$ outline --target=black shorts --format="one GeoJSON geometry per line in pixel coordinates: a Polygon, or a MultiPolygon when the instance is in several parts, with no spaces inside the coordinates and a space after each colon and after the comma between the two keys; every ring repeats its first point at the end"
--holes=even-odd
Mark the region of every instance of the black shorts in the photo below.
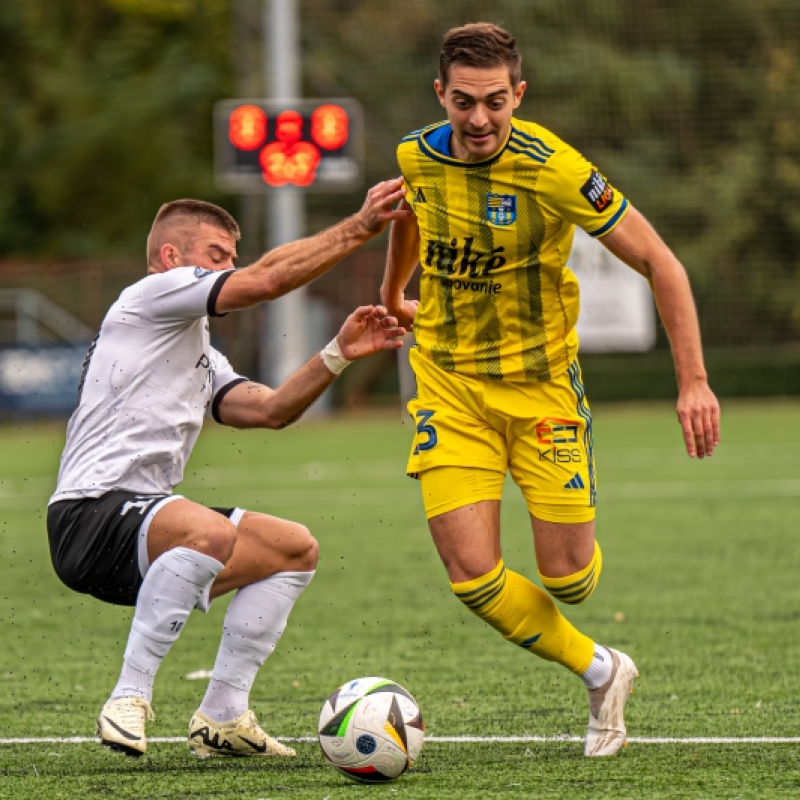
{"type": "MultiPolygon", "coordinates": [[[[157,503],[173,496],[169,495],[143,495],[125,491],[111,491],[98,498],[72,499],[54,503],[48,507],[47,524],[52,562],[56,573],[64,584],[75,591],[87,594],[109,603],[128,606],[134,606],[143,578],[139,557],[140,527],[157,503]]],[[[212,508],[217,512],[230,517],[235,508],[212,508]]]]}

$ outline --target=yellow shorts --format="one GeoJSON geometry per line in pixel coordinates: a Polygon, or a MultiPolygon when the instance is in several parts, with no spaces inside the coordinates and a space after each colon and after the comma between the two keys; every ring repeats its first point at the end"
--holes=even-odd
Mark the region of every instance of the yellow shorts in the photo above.
{"type": "Polygon", "coordinates": [[[569,523],[588,522],[595,517],[596,483],[593,455],[591,413],[584,394],[579,365],[575,360],[564,374],[546,382],[524,383],[497,381],[444,371],[421,356],[417,347],[408,354],[416,377],[417,393],[407,406],[416,426],[407,472],[410,476],[421,478],[427,518],[482,500],[501,498],[504,480],[508,470],[523,493],[530,513],[546,521],[569,523]]]}

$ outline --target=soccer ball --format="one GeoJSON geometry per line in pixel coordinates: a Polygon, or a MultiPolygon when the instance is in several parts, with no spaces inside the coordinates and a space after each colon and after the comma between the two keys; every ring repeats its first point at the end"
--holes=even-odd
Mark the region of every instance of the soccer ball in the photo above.
{"type": "Polygon", "coordinates": [[[418,705],[410,693],[397,683],[381,677],[364,677],[344,683],[325,701],[319,717],[318,736],[323,755],[335,768],[348,777],[364,783],[383,783],[398,777],[412,765],[420,753],[424,737],[424,725],[418,705]]]}

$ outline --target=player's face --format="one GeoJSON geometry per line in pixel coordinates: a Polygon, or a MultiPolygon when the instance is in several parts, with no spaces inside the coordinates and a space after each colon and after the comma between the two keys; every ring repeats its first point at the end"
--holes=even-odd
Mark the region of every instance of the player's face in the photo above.
{"type": "Polygon", "coordinates": [[[180,254],[182,262],[180,266],[196,266],[206,270],[220,271],[233,269],[235,265],[236,253],[236,244],[230,233],[223,229],[206,223],[200,223],[192,229],[191,235],[185,239],[187,243],[180,254]]]}
{"type": "Polygon", "coordinates": [[[456,158],[466,161],[482,161],[494,154],[505,142],[509,134],[513,111],[519,106],[526,87],[525,81],[521,81],[516,87],[512,86],[508,67],[479,68],[456,65],[450,68],[446,86],[437,79],[434,85],[441,104],[445,109],[452,128],[451,151],[456,158]]]}

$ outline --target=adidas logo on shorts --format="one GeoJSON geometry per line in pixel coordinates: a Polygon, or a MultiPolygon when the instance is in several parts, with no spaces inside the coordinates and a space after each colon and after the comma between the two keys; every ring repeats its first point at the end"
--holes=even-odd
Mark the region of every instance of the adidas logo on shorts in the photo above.
{"type": "Polygon", "coordinates": [[[564,485],[564,489],[568,490],[573,489],[584,489],[585,487],[582,479],[579,473],[577,473],[564,485]]]}

